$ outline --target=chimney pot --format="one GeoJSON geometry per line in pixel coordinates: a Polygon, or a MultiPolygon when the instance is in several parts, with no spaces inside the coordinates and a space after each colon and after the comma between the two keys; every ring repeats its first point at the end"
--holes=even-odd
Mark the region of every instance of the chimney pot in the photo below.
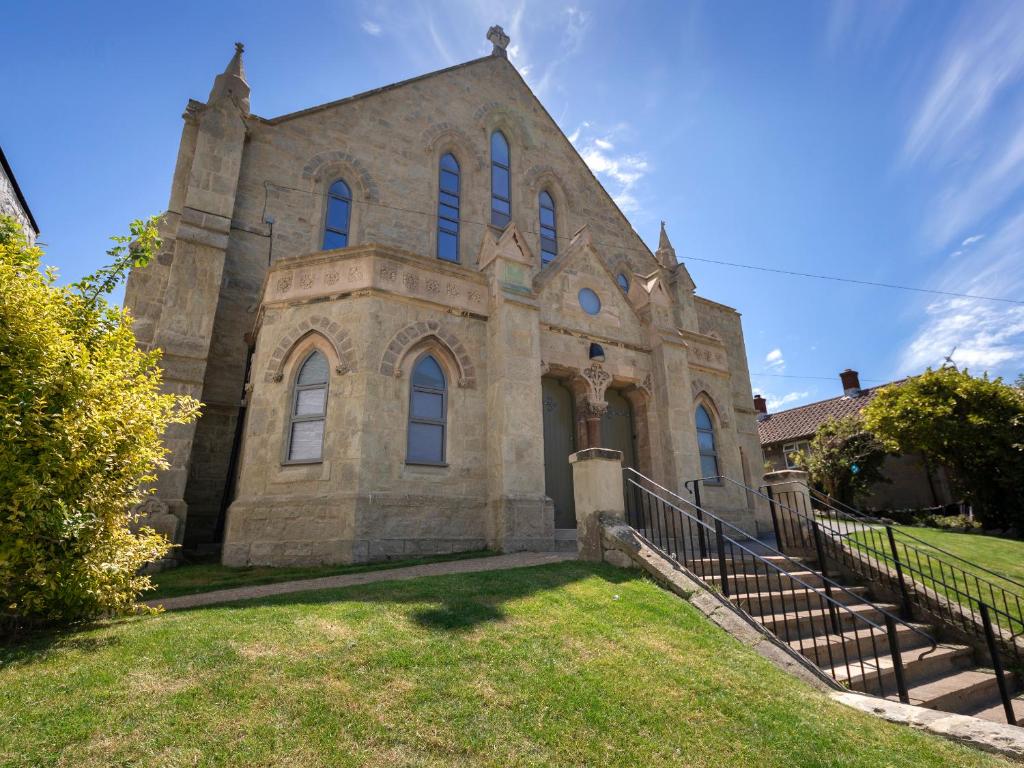
{"type": "Polygon", "coordinates": [[[753,400],[754,404],[754,408],[757,413],[757,417],[758,421],[762,421],[768,417],[767,408],[767,404],[766,399],[761,395],[759,394],[754,396],[753,400]]]}
{"type": "Polygon", "coordinates": [[[839,373],[844,393],[847,397],[858,397],[861,393],[861,389],[858,372],[849,368],[839,373]]]}

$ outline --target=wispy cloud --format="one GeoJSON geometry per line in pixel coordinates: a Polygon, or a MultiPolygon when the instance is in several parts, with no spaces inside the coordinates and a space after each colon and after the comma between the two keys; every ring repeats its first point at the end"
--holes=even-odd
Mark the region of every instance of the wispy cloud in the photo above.
{"type": "Polygon", "coordinates": [[[605,184],[617,205],[626,213],[634,212],[640,209],[640,203],[634,192],[637,184],[650,170],[648,162],[642,154],[616,151],[615,134],[628,131],[628,125],[621,124],[612,130],[601,135],[594,135],[593,126],[588,122],[584,122],[571,133],[568,138],[577,148],[581,156],[590,168],[605,184]]]}
{"type": "Polygon", "coordinates": [[[885,42],[898,24],[907,3],[902,0],[891,0],[885,3],[866,3],[859,0],[834,0],[828,5],[829,13],[826,21],[825,44],[830,55],[837,55],[850,48],[862,51],[885,42]]]}
{"type": "Polygon", "coordinates": [[[774,348],[765,356],[765,364],[772,372],[781,373],[785,368],[785,361],[781,348],[774,348]]]}
{"type": "Polygon", "coordinates": [[[766,399],[769,412],[775,412],[788,406],[806,399],[812,394],[808,391],[792,391],[781,395],[777,395],[766,391],[758,387],[753,387],[753,393],[761,395],[766,399]]]}
{"type": "Polygon", "coordinates": [[[363,31],[372,36],[378,36],[382,33],[382,29],[381,25],[371,20],[364,20],[361,25],[363,31]]]}
{"type": "Polygon", "coordinates": [[[961,246],[966,247],[980,241],[984,238],[984,234],[980,234],[967,237],[962,241],[961,246]]]}

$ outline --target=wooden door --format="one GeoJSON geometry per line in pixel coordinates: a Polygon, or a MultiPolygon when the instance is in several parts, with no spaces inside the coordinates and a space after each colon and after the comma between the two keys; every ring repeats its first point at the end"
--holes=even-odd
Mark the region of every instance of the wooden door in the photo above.
{"type": "Polygon", "coordinates": [[[627,400],[616,390],[608,389],[605,393],[605,400],[609,406],[602,418],[602,437],[603,447],[614,449],[622,452],[624,466],[635,467],[635,442],[631,407],[627,400]]]}
{"type": "Polygon", "coordinates": [[[555,508],[555,528],[576,529],[571,465],[568,460],[569,455],[574,452],[574,410],[572,394],[555,379],[543,378],[542,386],[545,480],[545,494],[553,500],[555,508]]]}

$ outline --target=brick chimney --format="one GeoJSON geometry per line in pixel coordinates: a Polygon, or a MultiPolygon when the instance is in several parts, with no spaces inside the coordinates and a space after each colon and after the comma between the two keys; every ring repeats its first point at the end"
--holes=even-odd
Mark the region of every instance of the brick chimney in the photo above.
{"type": "Polygon", "coordinates": [[[861,394],[861,390],[858,372],[849,368],[839,373],[845,396],[852,397],[857,397],[861,394]]]}
{"type": "Polygon", "coordinates": [[[758,394],[753,397],[754,408],[757,413],[757,421],[764,421],[768,416],[767,407],[767,403],[765,399],[762,395],[758,394]]]}

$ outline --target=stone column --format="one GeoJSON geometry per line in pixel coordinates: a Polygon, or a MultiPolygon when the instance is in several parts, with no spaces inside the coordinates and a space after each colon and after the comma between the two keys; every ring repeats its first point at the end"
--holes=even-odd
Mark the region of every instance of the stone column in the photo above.
{"type": "Polygon", "coordinates": [[[490,545],[505,551],[526,549],[549,550],[554,548],[554,517],[546,503],[544,470],[539,305],[532,291],[531,271],[534,261],[512,223],[493,241],[488,233],[480,261],[481,270],[490,278],[491,310],[487,326],[487,409],[488,415],[487,434],[489,485],[490,545]]]}
{"type": "Polygon", "coordinates": [[[658,441],[654,467],[656,480],[672,490],[683,494],[683,483],[699,476],[699,468],[689,365],[686,345],[677,333],[652,328],[652,396],[650,408],[653,413],[656,430],[651,442],[658,441]]]}
{"type": "Polygon", "coordinates": [[[573,454],[568,458],[573,470],[574,497],[577,522],[577,546],[580,560],[599,561],[604,560],[600,517],[624,521],[625,515],[622,469],[622,455],[620,451],[602,448],[589,448],[573,454]]]}

